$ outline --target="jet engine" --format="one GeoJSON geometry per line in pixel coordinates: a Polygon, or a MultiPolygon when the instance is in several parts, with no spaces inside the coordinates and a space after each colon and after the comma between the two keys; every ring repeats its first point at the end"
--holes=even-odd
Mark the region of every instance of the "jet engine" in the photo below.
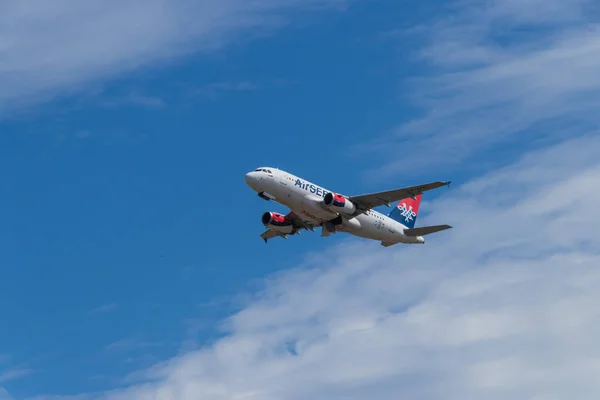
{"type": "Polygon", "coordinates": [[[349,200],[342,195],[329,192],[324,197],[323,201],[325,205],[330,209],[334,211],[339,213],[351,215],[356,211],[355,205],[349,200]]]}
{"type": "Polygon", "coordinates": [[[283,215],[275,212],[265,212],[262,216],[261,220],[263,224],[266,227],[280,233],[285,234],[289,234],[293,233],[294,229],[294,225],[292,221],[287,218],[283,215]]]}

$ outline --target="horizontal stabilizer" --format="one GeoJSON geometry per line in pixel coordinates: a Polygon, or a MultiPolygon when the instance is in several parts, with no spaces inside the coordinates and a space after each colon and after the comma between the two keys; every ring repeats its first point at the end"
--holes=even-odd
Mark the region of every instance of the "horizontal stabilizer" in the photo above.
{"type": "Polygon", "coordinates": [[[408,236],[422,236],[441,231],[446,230],[452,228],[450,225],[437,225],[433,226],[429,226],[410,229],[406,229],[404,230],[404,234],[408,236]]]}

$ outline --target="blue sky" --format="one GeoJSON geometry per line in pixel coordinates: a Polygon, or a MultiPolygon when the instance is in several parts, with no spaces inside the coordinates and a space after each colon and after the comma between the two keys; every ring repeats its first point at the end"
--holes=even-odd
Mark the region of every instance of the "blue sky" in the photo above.
{"type": "Polygon", "coordinates": [[[535,394],[589,398],[600,389],[596,380],[600,320],[596,314],[598,243],[593,227],[598,218],[598,153],[600,38],[595,4],[586,0],[422,2],[318,0],[198,1],[53,2],[10,0],[0,7],[0,166],[3,185],[0,251],[0,399],[196,399],[221,399],[396,398],[398,391],[421,398],[531,398],[535,394]],[[449,223],[456,229],[430,238],[425,246],[388,247],[341,235],[324,239],[316,233],[264,244],[260,239],[262,211],[286,211],[280,206],[260,200],[244,183],[243,174],[260,165],[278,166],[341,193],[362,193],[443,179],[456,185],[427,196],[418,224],[449,223]]]}

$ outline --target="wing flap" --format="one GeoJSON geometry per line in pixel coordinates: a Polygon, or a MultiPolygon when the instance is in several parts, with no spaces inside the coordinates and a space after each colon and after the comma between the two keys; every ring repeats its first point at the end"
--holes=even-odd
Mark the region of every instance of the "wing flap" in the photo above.
{"type": "Polygon", "coordinates": [[[348,198],[363,212],[369,209],[384,205],[389,205],[397,201],[410,197],[414,198],[416,195],[444,186],[449,186],[451,181],[436,181],[436,182],[396,189],[382,192],[353,196],[348,198]]]}
{"type": "Polygon", "coordinates": [[[274,238],[278,236],[280,236],[280,234],[271,229],[267,229],[267,230],[260,235],[260,236],[265,242],[265,243],[269,240],[274,238]]]}
{"type": "Polygon", "coordinates": [[[286,218],[290,219],[298,229],[304,229],[314,231],[314,225],[311,223],[302,219],[302,218],[292,211],[290,211],[286,216],[286,218]]]}
{"type": "Polygon", "coordinates": [[[452,226],[444,224],[445,225],[439,225],[422,227],[410,229],[406,229],[404,230],[404,234],[408,236],[424,236],[433,233],[449,229],[453,228],[452,227],[452,226]]]}

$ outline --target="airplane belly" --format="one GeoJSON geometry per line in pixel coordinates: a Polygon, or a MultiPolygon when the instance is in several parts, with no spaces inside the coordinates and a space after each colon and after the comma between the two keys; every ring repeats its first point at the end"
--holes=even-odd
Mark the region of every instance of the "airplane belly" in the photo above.
{"type": "Polygon", "coordinates": [[[326,209],[321,206],[322,202],[322,198],[317,196],[307,195],[302,198],[301,203],[301,209],[303,214],[307,217],[316,221],[327,221],[334,218],[338,215],[326,209]]]}
{"type": "Polygon", "coordinates": [[[395,242],[399,241],[399,235],[388,226],[386,226],[381,232],[381,236],[380,240],[387,242],[395,242]]]}
{"type": "Polygon", "coordinates": [[[343,219],[345,228],[346,231],[356,236],[364,238],[369,238],[374,239],[374,233],[372,227],[372,222],[370,218],[363,214],[362,214],[350,219],[343,219]]]}
{"type": "Polygon", "coordinates": [[[292,196],[287,200],[287,204],[286,205],[293,210],[297,211],[295,212],[300,212],[302,209],[302,201],[292,196]]]}
{"type": "Polygon", "coordinates": [[[388,221],[382,220],[376,217],[363,214],[354,218],[358,222],[360,226],[350,231],[354,235],[379,241],[394,242],[398,240],[398,237],[393,226],[390,225],[388,221]]]}
{"type": "Polygon", "coordinates": [[[362,227],[362,225],[358,218],[355,217],[353,218],[342,217],[342,222],[344,230],[349,231],[347,232],[352,232],[360,230],[362,227]]]}

